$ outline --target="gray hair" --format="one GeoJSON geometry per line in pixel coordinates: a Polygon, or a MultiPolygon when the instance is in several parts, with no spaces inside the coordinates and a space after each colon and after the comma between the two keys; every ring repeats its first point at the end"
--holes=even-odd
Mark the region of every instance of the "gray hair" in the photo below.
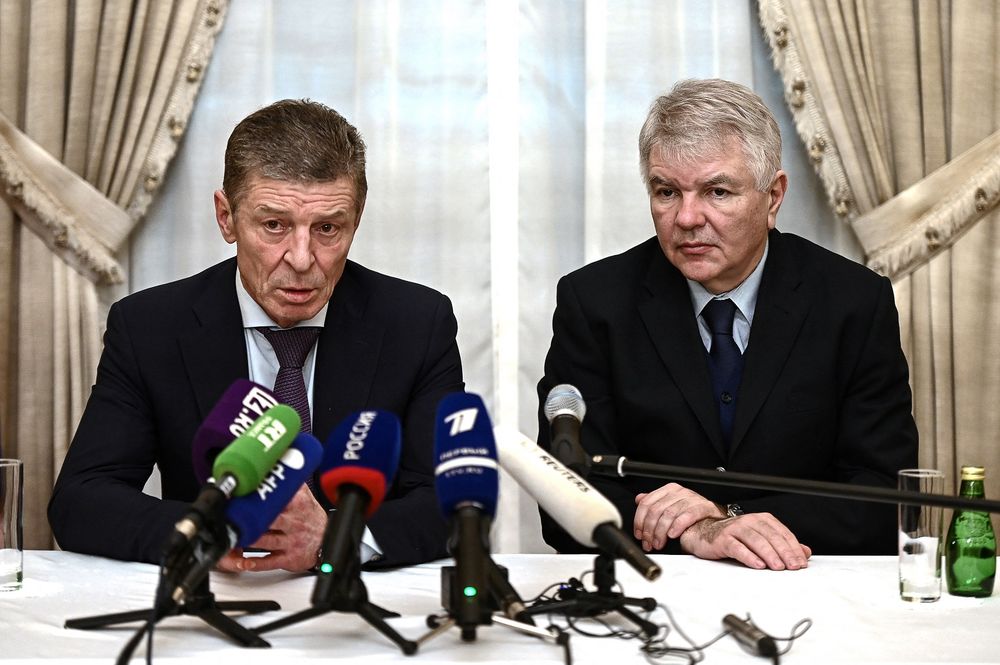
{"type": "Polygon", "coordinates": [[[699,159],[723,148],[727,139],[736,138],[741,143],[746,161],[759,191],[767,191],[781,165],[781,137],[775,118],[759,96],[744,85],[719,79],[689,79],[677,82],[667,95],[660,96],[653,102],[639,135],[640,170],[645,184],[649,184],[649,161],[652,150],[660,150],[673,158],[688,160],[699,159]]]}
{"type": "Polygon", "coordinates": [[[358,130],[336,111],[320,103],[306,99],[297,100],[287,99],[273,103],[250,114],[235,127],[227,143],[223,181],[223,189],[234,210],[244,194],[251,178],[258,177],[290,182],[330,182],[347,175],[354,181],[358,210],[364,203],[367,192],[365,168],[365,144],[358,130]]]}

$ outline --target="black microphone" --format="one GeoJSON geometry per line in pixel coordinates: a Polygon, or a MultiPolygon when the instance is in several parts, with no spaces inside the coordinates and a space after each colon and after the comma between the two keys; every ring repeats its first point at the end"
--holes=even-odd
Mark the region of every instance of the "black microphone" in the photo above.
{"type": "Polygon", "coordinates": [[[759,656],[774,658],[777,654],[778,650],[774,639],[762,631],[749,621],[741,619],[732,614],[727,614],[722,621],[729,634],[753,653],[759,656]]]}
{"type": "Polygon", "coordinates": [[[586,412],[586,406],[581,393],[577,388],[569,384],[560,384],[550,389],[544,405],[544,413],[550,424],[550,440],[549,449],[552,454],[567,467],[582,477],[587,478],[591,465],[591,458],[582,447],[580,440],[580,427],[586,412]]]}

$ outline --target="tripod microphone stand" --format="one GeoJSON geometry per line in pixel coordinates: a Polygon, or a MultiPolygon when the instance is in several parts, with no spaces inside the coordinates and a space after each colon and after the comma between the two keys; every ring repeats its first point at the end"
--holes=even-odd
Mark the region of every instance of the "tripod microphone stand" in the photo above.
{"type": "Polygon", "coordinates": [[[166,616],[187,615],[195,616],[244,647],[270,647],[269,643],[227,615],[227,611],[253,614],[280,609],[280,605],[273,601],[217,601],[210,589],[208,571],[211,559],[204,559],[205,552],[200,546],[205,544],[199,540],[192,549],[199,551],[197,555],[189,551],[187,556],[170,558],[170,565],[161,566],[161,572],[152,608],[65,620],[64,627],[87,630],[137,621],[145,622],[125,645],[116,663],[122,664],[127,663],[144,635],[151,632],[155,624],[166,616]],[[198,576],[198,583],[189,585],[188,576],[197,567],[205,572],[198,576]],[[178,560],[184,560],[186,565],[178,567],[178,560]]]}
{"type": "Polygon", "coordinates": [[[384,620],[388,618],[400,617],[399,614],[383,608],[369,601],[367,590],[361,578],[361,566],[359,549],[356,545],[344,548],[346,564],[339,570],[335,570],[326,562],[320,566],[312,597],[312,606],[289,616],[254,628],[253,632],[259,634],[280,628],[331,612],[355,613],[397,645],[405,655],[412,655],[417,651],[417,644],[403,637],[384,620]]]}
{"type": "Polygon", "coordinates": [[[462,641],[469,642],[476,640],[476,627],[495,623],[528,635],[552,642],[568,650],[569,635],[564,632],[552,633],[535,626],[523,602],[508,581],[506,568],[499,566],[488,555],[485,559],[486,589],[475,590],[477,594],[485,597],[482,601],[471,603],[469,597],[463,597],[467,592],[456,583],[456,566],[446,566],[441,568],[443,613],[430,615],[425,619],[430,631],[417,639],[416,643],[420,645],[456,626],[461,632],[462,641]]]}
{"type": "Polygon", "coordinates": [[[145,625],[140,629],[135,641],[161,619],[167,616],[189,615],[198,617],[242,646],[269,648],[270,644],[224,613],[228,611],[252,614],[281,609],[276,601],[217,601],[210,589],[208,571],[218,558],[215,554],[228,550],[227,534],[220,519],[214,527],[201,532],[180,552],[168,556],[161,567],[153,608],[65,620],[65,627],[84,630],[137,621],[146,621],[145,625]]]}
{"type": "MultiPolygon", "coordinates": [[[[207,577],[184,603],[177,605],[172,609],[155,617],[155,621],[167,616],[188,615],[197,617],[243,646],[258,647],[270,647],[267,642],[224,613],[228,611],[252,614],[281,609],[276,601],[216,601],[214,595],[209,588],[209,582],[207,577]]],[[[153,608],[65,620],[64,627],[85,630],[138,621],[149,621],[153,615],[153,608]]]]}
{"type": "Polygon", "coordinates": [[[658,632],[657,626],[641,617],[629,607],[634,607],[648,612],[656,608],[657,602],[653,597],[637,598],[625,596],[622,592],[613,591],[617,583],[615,576],[615,557],[602,552],[595,557],[594,570],[594,583],[597,590],[591,591],[585,589],[582,583],[572,579],[569,585],[564,585],[556,594],[556,599],[538,601],[525,610],[530,615],[549,613],[559,613],[569,617],[595,617],[614,612],[636,625],[647,638],[653,638],[658,632]]]}

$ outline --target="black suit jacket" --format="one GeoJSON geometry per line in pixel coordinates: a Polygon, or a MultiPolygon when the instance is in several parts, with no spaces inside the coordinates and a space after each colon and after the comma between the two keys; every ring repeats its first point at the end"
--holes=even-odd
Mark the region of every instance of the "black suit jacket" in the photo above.
{"type": "MultiPolygon", "coordinates": [[[[198,427],[234,379],[249,376],[244,330],[235,289],[236,262],[233,258],[192,277],[130,295],[111,307],[96,382],[59,476],[49,506],[49,519],[58,543],[65,549],[128,560],[159,562],[163,540],[200,490],[191,465],[191,442],[198,427]],[[162,476],[163,501],[140,493],[155,462],[162,476]]],[[[415,563],[446,556],[446,529],[433,489],[433,431],[437,403],[447,394],[465,388],[456,340],[457,325],[448,297],[425,287],[382,275],[349,261],[330,301],[325,324],[318,343],[313,393],[313,432],[322,443],[341,420],[360,409],[384,409],[399,415],[404,430],[399,470],[384,502],[368,524],[384,555],[377,565],[392,566],[415,563]]]]}
{"type": "MultiPolygon", "coordinates": [[[[581,432],[582,445],[591,453],[621,454],[638,461],[890,487],[896,487],[896,470],[917,464],[917,434],[912,415],[907,365],[900,346],[898,319],[889,280],[797,236],[772,231],[739,388],[731,448],[723,443],[708,366],[686,280],[666,259],[655,237],[622,254],[593,263],[559,280],[553,326],[554,334],[538,391],[541,404],[554,384],[571,383],[581,390],[587,409],[581,432]]],[[[771,512],[818,554],[895,553],[897,533],[894,506],[699,484],[687,485],[718,504],[739,503],[746,512],[771,512]]],[[[590,480],[619,507],[625,531],[631,534],[636,496],[668,482],[645,478],[605,479],[591,475],[590,480]]],[[[581,551],[581,547],[543,513],[543,535],[558,551],[581,551]]],[[[539,408],[539,445],[548,446],[548,424],[539,408]]],[[[680,551],[675,541],[668,541],[666,552],[680,551]]]]}

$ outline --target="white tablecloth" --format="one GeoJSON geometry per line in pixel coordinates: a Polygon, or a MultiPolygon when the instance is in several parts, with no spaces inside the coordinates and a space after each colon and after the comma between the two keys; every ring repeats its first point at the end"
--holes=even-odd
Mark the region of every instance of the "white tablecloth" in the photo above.
{"type": "MultiPolygon", "coordinates": [[[[813,626],[780,661],[787,664],[860,663],[1000,663],[1000,598],[963,599],[946,595],[934,604],[909,604],[898,599],[896,557],[814,557],[806,570],[791,572],[755,571],[731,563],[702,561],[688,556],[658,556],[664,574],[654,583],[644,581],[622,561],[617,563],[616,576],[627,596],[652,597],[668,608],[684,633],[700,644],[719,634],[724,614],[749,615],[769,634],[784,637],[801,618],[812,618],[813,626]]],[[[20,591],[0,593],[0,662],[37,661],[52,658],[113,662],[139,624],[84,631],[63,628],[66,619],[146,608],[151,604],[158,573],[154,566],[53,551],[25,552],[25,583],[20,591]]],[[[264,634],[271,649],[242,648],[194,616],[170,616],[155,628],[154,661],[284,663],[294,658],[333,662],[494,663],[563,663],[562,648],[499,625],[479,626],[475,641],[463,642],[455,628],[422,644],[417,654],[409,657],[355,614],[331,613],[264,634]]],[[[444,561],[394,571],[362,574],[371,601],[403,615],[388,622],[405,637],[414,640],[427,632],[426,616],[441,611],[440,568],[444,561]]],[[[238,576],[212,573],[211,586],[217,600],[276,600],[282,610],[237,619],[246,626],[260,625],[308,607],[314,577],[274,572],[238,576]]],[[[592,556],[496,555],[522,598],[534,597],[550,584],[580,576],[594,564],[592,556]]],[[[646,663],[637,640],[601,639],[573,634],[570,641],[574,663],[646,663]]],[[[743,651],[730,636],[704,650],[705,663],[760,663],[768,661],[743,651]]],[[[678,631],[672,629],[666,639],[671,646],[687,646],[678,631]]],[[[133,657],[145,658],[144,641],[133,657]]],[[[662,610],[653,619],[666,622],[662,610]]]]}

